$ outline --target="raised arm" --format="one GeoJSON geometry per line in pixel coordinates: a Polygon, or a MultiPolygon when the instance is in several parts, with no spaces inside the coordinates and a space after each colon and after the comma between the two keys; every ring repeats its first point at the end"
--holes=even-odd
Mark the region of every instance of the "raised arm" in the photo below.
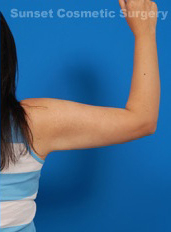
{"type": "Polygon", "coordinates": [[[156,37],[156,26],[157,20],[156,16],[157,10],[157,5],[149,0],[128,0],[126,5],[125,0],[120,0],[120,4],[125,16],[129,16],[129,12],[140,12],[140,11],[148,13],[151,11],[155,13],[155,17],[151,18],[145,20],[141,18],[140,13],[138,18],[126,18],[129,25],[135,36],[135,43],[134,64],[133,75],[130,94],[126,107],[129,110],[135,113],[141,117],[147,117],[150,122],[150,119],[154,130],[157,123],[159,107],[160,93],[160,89],[159,70],[157,54],[156,37]]]}
{"type": "MultiPolygon", "coordinates": [[[[30,119],[28,121],[33,134],[35,148],[39,151],[39,155],[45,158],[48,153],[57,150],[66,150],[90,148],[98,147],[127,142],[136,139],[155,133],[156,128],[159,108],[160,88],[156,41],[156,28],[157,16],[143,20],[139,14],[139,17],[131,18],[127,17],[127,21],[135,36],[135,47],[134,68],[131,88],[129,97],[125,109],[110,107],[95,106],[66,100],[45,98],[35,99],[26,99],[20,102],[26,110],[30,119]],[[32,107],[28,107],[28,105],[33,106],[43,106],[38,108],[32,107]]],[[[152,11],[157,12],[157,8],[155,4],[149,0],[128,0],[127,2],[120,0],[121,9],[125,9],[125,14],[131,11],[144,11],[148,12],[152,11]]]]}

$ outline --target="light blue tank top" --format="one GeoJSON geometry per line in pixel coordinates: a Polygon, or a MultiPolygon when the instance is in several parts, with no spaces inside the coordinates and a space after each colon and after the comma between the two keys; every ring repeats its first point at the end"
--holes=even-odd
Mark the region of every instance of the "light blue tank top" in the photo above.
{"type": "Polygon", "coordinates": [[[18,159],[17,163],[14,166],[11,162],[8,168],[1,171],[0,174],[0,232],[36,232],[35,226],[33,220],[35,216],[36,210],[36,205],[35,200],[38,192],[39,184],[39,179],[41,174],[41,170],[45,160],[40,159],[34,152],[33,150],[27,152],[27,154],[23,156],[19,156],[20,152],[25,148],[22,137],[20,135],[17,139],[15,136],[13,128],[12,127],[13,135],[13,142],[15,154],[18,159]]]}

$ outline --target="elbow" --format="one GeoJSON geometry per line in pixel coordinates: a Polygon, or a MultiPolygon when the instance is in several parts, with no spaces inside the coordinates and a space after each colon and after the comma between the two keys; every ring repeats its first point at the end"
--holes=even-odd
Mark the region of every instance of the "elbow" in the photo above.
{"type": "Polygon", "coordinates": [[[146,136],[151,135],[155,134],[155,133],[157,129],[157,121],[153,120],[149,121],[148,121],[145,123],[144,130],[145,135],[148,135],[146,136]]]}

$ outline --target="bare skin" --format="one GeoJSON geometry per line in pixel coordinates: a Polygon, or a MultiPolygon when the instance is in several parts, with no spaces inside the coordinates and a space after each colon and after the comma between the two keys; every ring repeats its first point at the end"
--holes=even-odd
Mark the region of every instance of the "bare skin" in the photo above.
{"type": "MultiPolygon", "coordinates": [[[[70,150],[92,148],[105,146],[123,143],[153,134],[156,130],[159,110],[160,92],[160,86],[156,39],[156,29],[157,17],[149,17],[144,21],[140,15],[137,17],[125,17],[135,37],[134,67],[131,87],[129,97],[125,108],[120,108],[96,106],[65,100],[48,98],[35,98],[22,100],[21,103],[28,115],[28,122],[32,132],[34,141],[33,144],[37,154],[41,159],[45,159],[50,152],[60,150],[70,150]],[[41,106],[39,107],[29,107],[31,106],[41,106]]],[[[150,11],[157,12],[157,5],[149,0],[119,0],[120,6],[124,10],[125,14],[136,10],[150,12],[150,11]]]]}

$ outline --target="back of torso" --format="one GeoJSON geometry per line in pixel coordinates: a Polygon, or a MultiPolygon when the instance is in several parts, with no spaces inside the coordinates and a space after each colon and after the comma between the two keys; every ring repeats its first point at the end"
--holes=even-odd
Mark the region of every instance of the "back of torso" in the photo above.
{"type": "Polygon", "coordinates": [[[27,232],[27,231],[31,232],[35,231],[33,220],[36,212],[36,206],[35,199],[37,195],[39,186],[39,181],[42,165],[43,167],[44,160],[41,159],[31,150],[26,153],[26,155],[19,155],[25,146],[22,140],[22,137],[17,138],[17,140],[13,134],[13,143],[15,156],[19,158],[15,164],[10,163],[9,168],[5,169],[0,172],[0,192],[1,196],[0,197],[1,227],[1,231],[8,232],[15,232],[20,231],[27,232]]]}

